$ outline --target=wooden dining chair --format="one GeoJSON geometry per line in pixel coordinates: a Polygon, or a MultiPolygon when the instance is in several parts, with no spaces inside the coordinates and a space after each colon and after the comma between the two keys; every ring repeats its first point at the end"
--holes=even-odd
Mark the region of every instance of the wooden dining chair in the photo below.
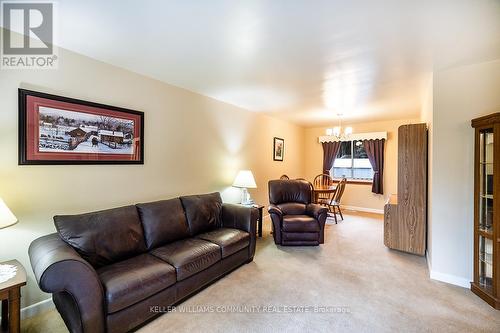
{"type": "MultiPolygon", "coordinates": [[[[329,174],[319,174],[314,178],[313,182],[313,186],[315,187],[328,186],[332,185],[332,180],[329,174]]],[[[317,197],[318,199],[316,203],[324,205],[327,205],[331,196],[327,193],[319,193],[317,197]]]]}
{"type": "Polygon", "coordinates": [[[289,176],[286,175],[286,174],[282,174],[284,175],[280,176],[280,180],[289,180],[290,179],[289,176]]]}
{"type": "Polygon", "coordinates": [[[339,182],[336,187],[336,190],[332,196],[330,201],[327,205],[329,209],[329,211],[333,214],[335,221],[336,225],[337,223],[337,209],[340,216],[343,221],[343,217],[340,206],[341,200],[341,199],[343,195],[347,181],[347,179],[346,178],[342,178],[339,182]]]}

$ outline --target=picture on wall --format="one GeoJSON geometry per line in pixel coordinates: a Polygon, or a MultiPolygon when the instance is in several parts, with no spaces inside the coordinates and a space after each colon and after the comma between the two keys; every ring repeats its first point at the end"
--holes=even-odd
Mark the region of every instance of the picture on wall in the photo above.
{"type": "Polygon", "coordinates": [[[19,89],[19,165],[34,164],[144,164],[144,113],[142,112],[38,92],[19,89]]]}
{"type": "Polygon", "coordinates": [[[280,138],[274,137],[274,146],[273,144],[274,150],[273,160],[276,161],[283,161],[284,155],[284,139],[280,138]]]}

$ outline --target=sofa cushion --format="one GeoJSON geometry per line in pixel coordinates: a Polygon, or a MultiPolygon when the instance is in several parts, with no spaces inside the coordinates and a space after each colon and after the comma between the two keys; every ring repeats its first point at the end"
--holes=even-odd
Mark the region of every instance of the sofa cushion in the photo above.
{"type": "Polygon", "coordinates": [[[177,281],[183,280],[207,268],[221,260],[221,251],[219,246],[213,243],[200,239],[190,238],[182,240],[154,249],[150,253],[160,259],[165,261],[175,267],[177,275],[177,281]]]}
{"type": "Polygon", "coordinates": [[[282,236],[283,241],[313,241],[318,242],[319,238],[320,237],[318,232],[299,232],[301,233],[295,232],[284,232],[283,231],[282,236]]]}
{"type": "Polygon", "coordinates": [[[222,202],[219,192],[209,194],[186,196],[180,197],[180,199],[184,208],[189,226],[191,235],[196,235],[203,232],[209,231],[221,226],[221,220],[222,202]]]}
{"type": "Polygon", "coordinates": [[[221,228],[205,233],[196,236],[197,238],[209,241],[218,245],[221,249],[222,258],[229,256],[246,247],[249,246],[250,241],[250,237],[249,233],[241,230],[229,228],[221,228]]]}
{"type": "Polygon", "coordinates": [[[149,254],[145,253],[132,258],[103,267],[97,270],[100,279],[103,285],[105,293],[105,300],[107,308],[107,313],[112,313],[120,310],[149,297],[166,288],[172,285],[176,282],[175,268],[163,261],[149,254]]]}
{"type": "Polygon", "coordinates": [[[86,260],[95,267],[99,267],[128,258],[146,251],[143,232],[141,224],[137,210],[135,206],[124,207],[77,215],[63,215],[54,217],[55,226],[61,238],[75,249],[86,260]]]}
{"type": "Polygon", "coordinates": [[[144,231],[146,246],[150,249],[156,247],[178,240],[186,238],[190,236],[189,229],[181,202],[179,198],[173,199],[141,204],[136,205],[140,216],[144,231]]]}
{"type": "Polygon", "coordinates": [[[271,180],[268,182],[269,194],[269,203],[277,205],[282,203],[293,202],[307,204],[311,202],[312,186],[308,181],[302,180],[271,180]]]}
{"type": "Polygon", "coordinates": [[[320,232],[320,227],[318,221],[312,217],[305,215],[287,215],[283,217],[282,230],[288,232],[320,232]]]}

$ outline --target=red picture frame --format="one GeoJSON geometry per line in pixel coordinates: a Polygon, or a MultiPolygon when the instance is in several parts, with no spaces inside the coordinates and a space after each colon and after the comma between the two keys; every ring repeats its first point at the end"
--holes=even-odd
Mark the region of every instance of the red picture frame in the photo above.
{"type": "Polygon", "coordinates": [[[19,89],[19,165],[42,164],[144,164],[144,116],[143,112],[38,92],[23,89],[19,89]]]}

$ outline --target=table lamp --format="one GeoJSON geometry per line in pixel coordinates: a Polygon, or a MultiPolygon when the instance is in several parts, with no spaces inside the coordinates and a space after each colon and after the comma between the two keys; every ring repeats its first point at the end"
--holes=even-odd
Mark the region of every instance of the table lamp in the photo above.
{"type": "Polygon", "coordinates": [[[15,216],[7,206],[4,201],[0,198],[0,229],[11,226],[18,222],[17,218],[15,216]]]}
{"type": "MultiPolygon", "coordinates": [[[[0,197],[0,229],[8,227],[18,222],[18,220],[15,216],[10,210],[2,199],[0,197]]],[[[0,283],[4,282],[16,275],[16,270],[15,266],[4,264],[0,264],[0,283]]]]}
{"type": "Polygon", "coordinates": [[[255,180],[251,171],[249,170],[240,170],[237,175],[233,183],[233,186],[236,187],[242,188],[242,195],[241,204],[246,205],[252,204],[253,203],[248,192],[247,188],[257,188],[257,186],[255,180]]]}

